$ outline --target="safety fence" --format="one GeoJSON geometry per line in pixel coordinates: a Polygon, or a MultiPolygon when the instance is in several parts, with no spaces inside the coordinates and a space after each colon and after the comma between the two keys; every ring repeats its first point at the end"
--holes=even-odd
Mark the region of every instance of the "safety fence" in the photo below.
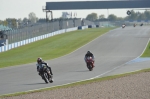
{"type": "Polygon", "coordinates": [[[65,29],[72,28],[80,26],[90,25],[94,24],[94,23],[87,20],[75,19],[68,19],[64,20],[57,20],[49,22],[44,22],[40,23],[40,21],[38,24],[38,22],[35,24],[27,24],[25,27],[16,29],[9,31],[5,31],[5,35],[6,33],[8,37],[8,42],[9,44],[21,41],[27,39],[36,37],[42,35],[49,33],[50,33],[61,30],[65,29]]]}
{"type": "MultiPolygon", "coordinates": [[[[0,47],[0,52],[4,52],[14,48],[18,48],[17,47],[25,45],[33,42],[47,38],[52,36],[64,33],[72,31],[78,30],[78,27],[73,27],[75,28],[64,29],[49,33],[38,36],[23,40],[9,44],[8,43],[8,38],[6,41],[6,45],[0,47]]],[[[82,26],[82,30],[88,28],[88,26],[82,26]]]]}

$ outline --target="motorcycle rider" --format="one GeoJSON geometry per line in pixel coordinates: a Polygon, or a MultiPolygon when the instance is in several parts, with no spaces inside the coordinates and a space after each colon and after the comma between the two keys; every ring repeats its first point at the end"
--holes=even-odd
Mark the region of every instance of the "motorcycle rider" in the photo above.
{"type": "Polygon", "coordinates": [[[53,75],[50,65],[49,67],[48,64],[41,59],[43,58],[38,58],[37,60],[37,64],[36,64],[37,66],[37,70],[39,73],[40,76],[40,67],[43,63],[44,64],[48,67],[46,68],[49,68],[51,76],[52,75],[53,75]]]}
{"type": "Polygon", "coordinates": [[[95,62],[93,53],[92,53],[89,51],[87,51],[86,55],[85,53],[85,58],[84,59],[87,65],[86,59],[88,58],[86,57],[92,57],[93,61],[93,67],[96,67],[94,66],[94,62],[95,62]]]}
{"type": "Polygon", "coordinates": [[[125,28],[126,25],[124,24],[123,23],[122,28],[125,28]]]}
{"type": "Polygon", "coordinates": [[[135,27],[136,25],[137,24],[132,25],[135,27]]]}

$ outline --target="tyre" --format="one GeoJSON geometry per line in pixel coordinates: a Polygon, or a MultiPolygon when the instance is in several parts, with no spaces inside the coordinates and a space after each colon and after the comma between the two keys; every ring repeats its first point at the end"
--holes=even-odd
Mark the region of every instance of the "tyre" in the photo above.
{"type": "Polygon", "coordinates": [[[89,65],[88,66],[89,71],[92,71],[93,69],[91,64],[89,65]]]}
{"type": "Polygon", "coordinates": [[[45,73],[44,72],[43,79],[45,82],[46,83],[48,83],[47,74],[45,73]]]}
{"type": "Polygon", "coordinates": [[[50,80],[52,81],[48,81],[51,83],[53,83],[53,80],[50,80]]]}
{"type": "Polygon", "coordinates": [[[53,83],[53,80],[51,75],[49,75],[49,82],[52,83],[53,83]]]}

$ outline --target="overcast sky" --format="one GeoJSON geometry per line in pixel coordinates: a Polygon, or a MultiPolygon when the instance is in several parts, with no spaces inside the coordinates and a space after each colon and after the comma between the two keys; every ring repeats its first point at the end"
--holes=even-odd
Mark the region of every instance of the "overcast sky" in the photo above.
{"type": "MultiPolygon", "coordinates": [[[[7,18],[16,18],[16,19],[20,18],[22,19],[26,17],[27,19],[30,12],[34,12],[38,18],[46,18],[46,13],[42,11],[42,7],[45,6],[46,6],[46,2],[53,2],[55,1],[56,3],[56,0],[0,0],[0,20],[5,20],[7,18]]],[[[54,18],[58,18],[61,17],[63,11],[64,12],[68,12],[77,13],[77,18],[84,18],[89,14],[93,13],[93,12],[98,14],[99,15],[104,14],[106,18],[109,14],[114,14],[118,17],[123,17],[127,16],[126,12],[128,11],[126,10],[132,10],[130,9],[107,9],[109,10],[105,9],[98,9],[96,10],[69,10],[53,11],[53,16],[54,18]]],[[[58,0],[61,1],[93,1],[91,0],[58,0]]],[[[98,0],[101,1],[109,1],[107,0],[98,0]]]]}

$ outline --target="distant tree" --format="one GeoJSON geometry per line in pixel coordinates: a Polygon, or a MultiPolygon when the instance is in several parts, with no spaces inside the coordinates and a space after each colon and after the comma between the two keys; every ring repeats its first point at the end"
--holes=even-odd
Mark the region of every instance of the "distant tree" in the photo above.
{"type": "Polygon", "coordinates": [[[22,19],[20,17],[18,20],[19,23],[22,23],[22,19]]]}
{"type": "Polygon", "coordinates": [[[109,20],[112,21],[116,21],[117,20],[117,16],[113,14],[110,14],[108,17],[109,20]]]}
{"type": "Polygon", "coordinates": [[[32,13],[29,13],[29,21],[32,23],[36,23],[37,19],[36,14],[34,12],[30,12],[32,13]]]}
{"type": "Polygon", "coordinates": [[[130,18],[131,17],[127,16],[123,19],[126,20],[130,20],[130,18]]]}
{"type": "Polygon", "coordinates": [[[90,21],[94,21],[98,19],[98,17],[96,13],[90,13],[92,14],[88,14],[86,18],[86,19],[90,21]]]}
{"type": "Polygon", "coordinates": [[[6,19],[7,23],[7,27],[8,26],[12,28],[17,28],[17,19],[13,18],[8,18],[6,19]]]}
{"type": "Polygon", "coordinates": [[[8,27],[12,27],[12,19],[11,18],[7,18],[6,20],[8,23],[8,27]]]}
{"type": "Polygon", "coordinates": [[[25,23],[29,20],[25,17],[24,19],[23,19],[24,24],[25,23]]]}
{"type": "Polygon", "coordinates": [[[117,17],[117,20],[120,21],[124,20],[125,19],[121,17],[117,17]]]}
{"type": "Polygon", "coordinates": [[[4,19],[3,24],[4,26],[8,26],[8,22],[5,20],[4,19]]]}
{"type": "Polygon", "coordinates": [[[99,19],[105,19],[105,15],[101,14],[103,15],[99,15],[99,19]]]}
{"type": "Polygon", "coordinates": [[[140,15],[139,13],[138,20],[146,20],[147,19],[145,14],[144,13],[141,13],[140,15]]]}
{"type": "Polygon", "coordinates": [[[4,23],[2,22],[4,21],[0,20],[0,25],[4,23]]]}
{"type": "Polygon", "coordinates": [[[13,22],[11,22],[12,24],[12,28],[17,28],[17,19],[13,18],[15,19],[10,20],[13,22]]]}
{"type": "Polygon", "coordinates": [[[139,15],[139,11],[138,13],[134,12],[134,10],[131,10],[131,15],[129,17],[130,20],[137,20],[139,15]]]}
{"type": "Polygon", "coordinates": [[[150,11],[145,11],[144,13],[146,17],[146,20],[150,20],[150,11]]]}
{"type": "Polygon", "coordinates": [[[131,15],[130,15],[126,17],[125,16],[125,20],[150,20],[150,12],[148,11],[143,12],[145,13],[135,12],[133,11],[135,10],[131,10],[131,15]]]}
{"type": "Polygon", "coordinates": [[[20,17],[17,21],[17,27],[20,28],[22,23],[23,23],[22,19],[20,17]]]}
{"type": "Polygon", "coordinates": [[[24,27],[25,25],[26,27],[28,23],[28,19],[25,17],[23,20],[24,27]]]}

